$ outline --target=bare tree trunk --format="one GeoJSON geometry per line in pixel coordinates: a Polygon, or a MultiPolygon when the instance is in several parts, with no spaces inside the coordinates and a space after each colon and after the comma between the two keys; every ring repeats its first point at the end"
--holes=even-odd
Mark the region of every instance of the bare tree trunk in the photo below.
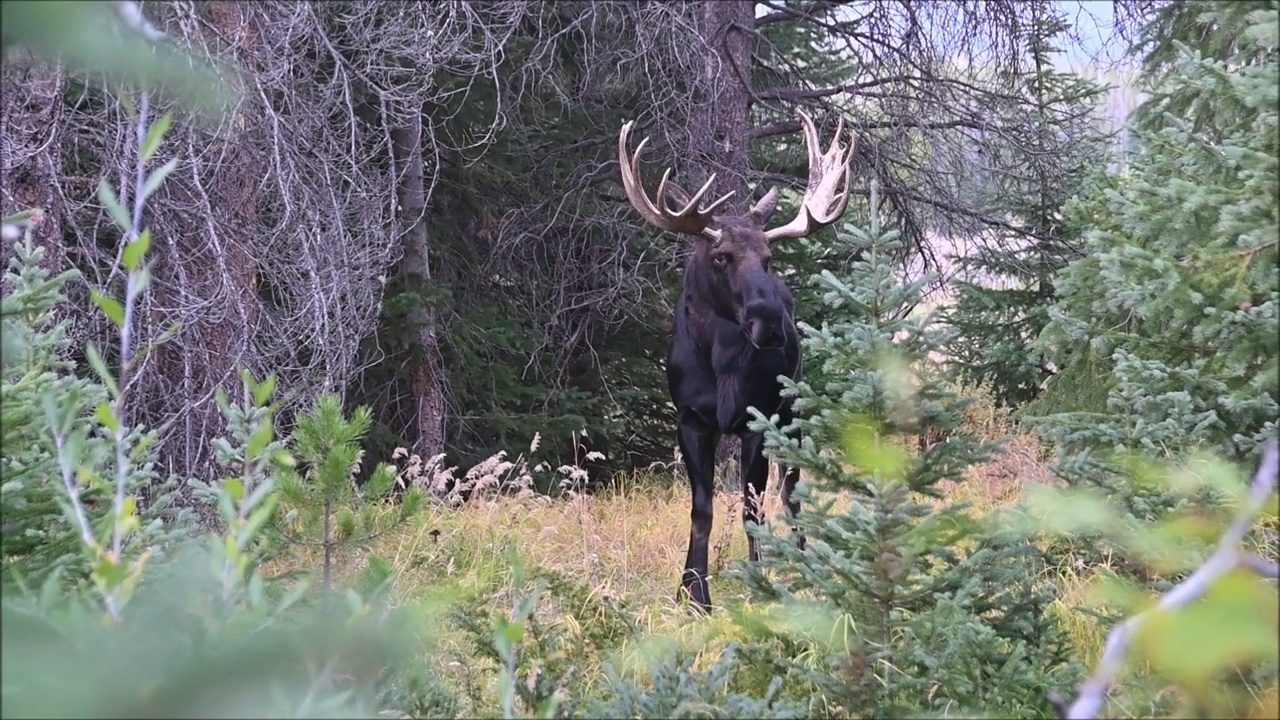
{"type": "MultiPolygon", "coordinates": [[[[256,247],[259,236],[258,186],[266,170],[263,157],[243,136],[231,132],[225,137],[213,138],[203,153],[191,147],[163,149],[154,164],[163,162],[167,151],[181,157],[181,163],[149,203],[147,223],[171,229],[158,238],[157,283],[147,299],[147,336],[153,336],[179,317],[185,322],[174,339],[157,347],[141,373],[150,411],[159,417],[178,418],[173,431],[158,446],[164,464],[183,475],[211,480],[219,476],[210,440],[225,433],[226,423],[212,399],[221,386],[232,397],[239,397],[239,368],[244,367],[259,375],[257,335],[261,324],[256,247]],[[218,215],[215,223],[196,208],[218,215]]],[[[217,0],[199,6],[210,51],[239,59],[251,58],[260,40],[257,28],[242,4],[217,0]]],[[[244,127],[254,122],[255,107],[247,102],[236,108],[231,127],[244,127]]]]}
{"type": "MultiPolygon", "coordinates": [[[[54,274],[67,270],[68,262],[62,235],[62,217],[60,184],[62,173],[63,94],[65,79],[60,69],[43,63],[6,62],[0,82],[0,216],[36,207],[44,209],[44,219],[33,229],[33,239],[45,252],[44,268],[54,274]]],[[[6,266],[12,255],[12,246],[6,243],[0,263],[6,266]]]]}
{"type": "Polygon", "coordinates": [[[690,173],[699,186],[713,171],[718,177],[709,197],[715,197],[733,190],[737,194],[727,203],[734,212],[745,212],[750,203],[746,181],[750,167],[749,148],[750,124],[752,37],[750,33],[754,23],[754,2],[750,0],[702,0],[695,11],[698,30],[704,44],[705,60],[697,98],[690,119],[690,173]]]}
{"type": "MultiPolygon", "coordinates": [[[[407,116],[405,124],[396,126],[392,131],[394,166],[399,175],[397,189],[399,217],[404,225],[403,252],[397,273],[408,281],[408,287],[428,287],[431,281],[429,241],[425,220],[425,189],[423,177],[421,108],[407,116]]],[[[444,451],[445,390],[442,359],[440,354],[436,313],[433,307],[419,303],[408,314],[410,330],[418,345],[411,350],[408,365],[409,385],[413,406],[414,451],[425,459],[444,451]]]]}

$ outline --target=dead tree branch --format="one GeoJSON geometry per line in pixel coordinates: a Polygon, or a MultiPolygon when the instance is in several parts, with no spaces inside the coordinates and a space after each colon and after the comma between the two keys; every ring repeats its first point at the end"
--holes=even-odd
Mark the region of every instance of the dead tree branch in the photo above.
{"type": "Polygon", "coordinates": [[[1203,596],[1216,581],[1238,567],[1245,567],[1267,577],[1276,577],[1277,569],[1273,563],[1242,552],[1240,544],[1270,497],[1275,492],[1280,465],[1280,453],[1276,439],[1271,439],[1264,449],[1259,467],[1244,505],[1220,540],[1215,551],[1204,564],[1160,598],[1156,605],[1120,624],[1109,635],[1097,670],[1081,687],[1075,701],[1061,713],[1061,718],[1073,720],[1094,718],[1103,705],[1108,691],[1121,668],[1130,641],[1138,629],[1155,613],[1171,611],[1184,607],[1203,596]]]}

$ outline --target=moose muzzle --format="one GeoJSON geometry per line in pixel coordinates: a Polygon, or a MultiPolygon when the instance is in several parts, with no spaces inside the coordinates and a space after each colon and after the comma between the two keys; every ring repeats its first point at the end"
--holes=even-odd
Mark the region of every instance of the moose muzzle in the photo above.
{"type": "Polygon", "coordinates": [[[755,348],[763,350],[774,350],[783,348],[786,339],[783,310],[779,304],[766,302],[759,302],[748,305],[744,310],[744,329],[750,342],[755,348]]]}

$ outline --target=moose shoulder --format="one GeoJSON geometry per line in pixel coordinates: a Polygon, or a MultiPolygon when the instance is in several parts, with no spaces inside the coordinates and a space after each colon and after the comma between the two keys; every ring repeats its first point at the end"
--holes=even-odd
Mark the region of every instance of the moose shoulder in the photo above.
{"type": "MultiPolygon", "coordinates": [[[[643,189],[638,163],[647,139],[629,156],[628,142],[633,123],[625,124],[618,137],[622,184],[633,207],[648,223],[660,229],[699,239],[685,269],[667,356],[668,389],[677,411],[677,439],[692,489],[691,530],[681,589],[701,611],[711,608],[707,571],[711,525],[715,447],[723,434],[741,437],[740,469],[744,478],[744,525],[760,523],[759,502],[767,486],[768,464],[763,452],[763,436],[748,431],[749,408],[790,421],[791,401],[780,396],[779,375],[798,380],[801,370],[800,343],[794,317],[794,298],[772,268],[771,243],[779,239],[803,237],[840,218],[848,204],[853,144],[841,147],[842,119],[830,148],[822,153],[812,119],[799,112],[809,157],[809,182],[797,216],[786,224],[766,231],[765,226],[776,208],[778,193],[773,187],[744,215],[717,215],[714,211],[732,196],[732,192],[704,206],[701,200],[714,181],[714,175],[692,196],[670,180],[670,168],[663,175],[653,201],[643,189]]],[[[782,501],[792,516],[800,511],[792,496],[800,471],[783,467],[782,501]]],[[[757,542],[748,535],[749,559],[759,560],[757,542]]]]}

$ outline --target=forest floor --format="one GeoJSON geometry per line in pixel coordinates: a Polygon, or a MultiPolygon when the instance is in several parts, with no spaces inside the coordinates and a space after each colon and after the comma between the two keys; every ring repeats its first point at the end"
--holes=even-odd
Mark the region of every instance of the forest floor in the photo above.
{"type": "MultiPolygon", "coordinates": [[[[458,507],[432,503],[409,524],[384,535],[368,551],[388,561],[395,573],[394,592],[404,598],[440,597],[439,607],[466,607],[469,614],[509,615],[513,600],[508,548],[516,549],[527,572],[548,570],[580,590],[575,600],[544,601],[537,612],[540,620],[580,637],[591,632],[602,606],[622,609],[641,636],[663,635],[688,644],[698,652],[695,668],[711,664],[734,633],[731,613],[721,612],[699,619],[674,602],[689,532],[689,492],[681,469],[672,467],[618,480],[607,490],[555,499],[542,496],[477,496],[458,507]]],[[[1014,504],[1029,485],[1052,480],[1036,436],[1012,433],[1007,419],[985,402],[971,409],[966,429],[980,440],[1002,440],[1002,450],[985,464],[971,468],[965,482],[945,488],[953,499],[967,501],[979,512],[1014,504]]],[[[747,544],[742,525],[742,496],[721,490],[716,494],[710,561],[712,596],[716,604],[734,608],[746,602],[746,590],[723,572],[730,564],[746,558],[747,544]]],[[[1064,624],[1080,659],[1089,666],[1096,662],[1103,638],[1095,619],[1079,609],[1091,580],[1103,567],[1081,576],[1069,563],[1046,574],[1044,581],[1054,584],[1058,599],[1049,610],[1064,624]]],[[[433,654],[442,671],[460,686],[493,682],[491,663],[477,660],[476,638],[442,623],[433,654]]],[[[788,533],[785,523],[774,521],[781,508],[775,476],[764,500],[774,533],[788,533]]],[[[601,662],[641,648],[628,640],[601,662]]],[[[356,556],[341,574],[356,574],[367,563],[356,556]]]]}

